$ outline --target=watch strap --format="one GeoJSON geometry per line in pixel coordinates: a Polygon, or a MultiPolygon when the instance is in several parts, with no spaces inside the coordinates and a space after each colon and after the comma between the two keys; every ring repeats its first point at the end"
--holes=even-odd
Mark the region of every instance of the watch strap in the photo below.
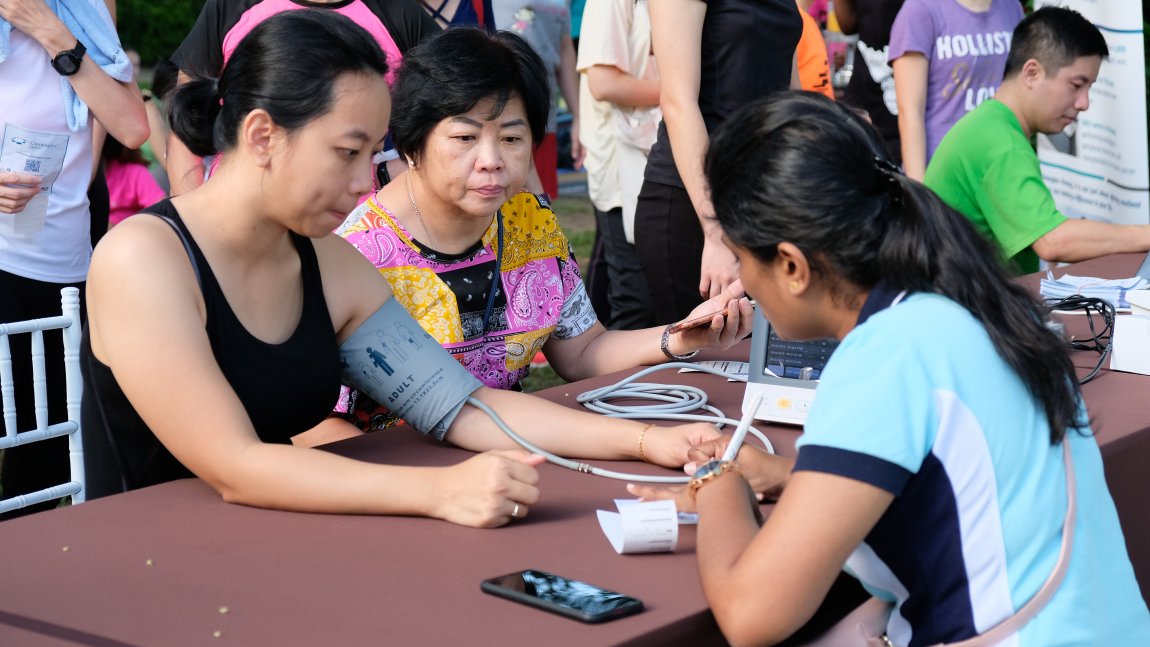
{"type": "Polygon", "coordinates": [[[671,333],[671,329],[674,324],[666,326],[662,334],[660,342],[660,350],[666,357],[672,361],[684,361],[692,358],[700,352],[697,350],[681,355],[677,355],[670,351],[669,346],[669,338],[671,333]]]}

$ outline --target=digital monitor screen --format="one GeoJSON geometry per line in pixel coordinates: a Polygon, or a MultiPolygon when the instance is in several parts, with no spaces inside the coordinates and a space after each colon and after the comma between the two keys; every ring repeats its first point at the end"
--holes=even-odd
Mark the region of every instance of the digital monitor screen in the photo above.
{"type": "Polygon", "coordinates": [[[824,339],[797,341],[781,339],[766,320],[758,309],[755,317],[748,379],[757,382],[766,382],[776,378],[799,381],[813,381],[819,379],[822,371],[839,342],[834,339],[824,339]]]}

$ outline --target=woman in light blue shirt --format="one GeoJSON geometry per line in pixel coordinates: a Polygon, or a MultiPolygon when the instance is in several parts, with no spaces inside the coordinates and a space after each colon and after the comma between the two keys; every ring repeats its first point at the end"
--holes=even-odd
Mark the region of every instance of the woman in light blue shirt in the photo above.
{"type": "MultiPolygon", "coordinates": [[[[677,496],[700,511],[697,548],[702,585],[723,633],[735,644],[777,643],[809,620],[843,566],[877,598],[888,603],[889,615],[877,630],[897,645],[934,645],[973,638],[1014,616],[1050,577],[1062,547],[1070,486],[1079,502],[1068,569],[1049,602],[1002,645],[1150,645],[1150,618],[1136,582],[1065,343],[1044,327],[1042,307],[1007,275],[987,241],[928,189],[902,175],[888,159],[877,132],[849,109],[816,95],[781,93],[736,113],[714,138],[707,159],[707,178],[725,242],[738,257],[743,285],[781,336],[794,339],[837,338],[842,341],[823,373],[795,462],[744,448],[732,465],[713,460],[698,467],[693,483],[677,496]],[[751,492],[782,493],[768,521],[760,526],[751,492]],[[1078,480],[1068,487],[1068,464],[1078,480]]],[[[701,458],[722,454],[721,442],[699,448],[701,458]]],[[[632,490],[653,497],[651,487],[632,490]]]]}

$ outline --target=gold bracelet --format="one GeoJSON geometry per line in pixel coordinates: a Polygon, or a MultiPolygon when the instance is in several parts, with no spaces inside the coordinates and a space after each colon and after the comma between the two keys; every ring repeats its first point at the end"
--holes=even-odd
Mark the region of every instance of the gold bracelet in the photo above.
{"type": "Polygon", "coordinates": [[[650,428],[654,426],[653,424],[647,424],[642,430],[639,438],[638,449],[638,455],[639,459],[645,462],[649,462],[644,453],[643,447],[643,443],[646,433],[650,428]]]}

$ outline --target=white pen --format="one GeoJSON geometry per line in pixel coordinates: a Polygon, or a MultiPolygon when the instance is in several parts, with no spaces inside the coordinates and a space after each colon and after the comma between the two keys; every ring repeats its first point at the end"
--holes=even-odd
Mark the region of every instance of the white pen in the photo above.
{"type": "Polygon", "coordinates": [[[757,393],[752,399],[749,407],[745,410],[723,455],[721,460],[725,462],[734,460],[745,439],[746,435],[755,416],[764,398],[763,393],[757,393]]]}

